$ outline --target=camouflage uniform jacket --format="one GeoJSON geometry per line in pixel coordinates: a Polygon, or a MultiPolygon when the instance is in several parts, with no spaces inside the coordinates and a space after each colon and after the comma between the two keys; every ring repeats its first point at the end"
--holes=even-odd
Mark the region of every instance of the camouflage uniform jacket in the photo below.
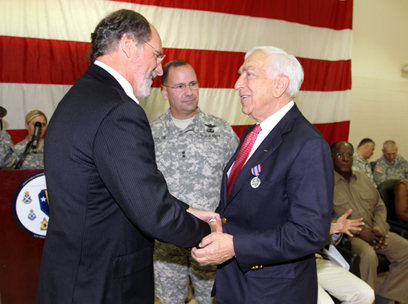
{"type": "MultiPolygon", "coordinates": [[[[25,159],[20,169],[43,169],[44,167],[44,139],[39,142],[38,148],[36,152],[31,149],[29,150],[25,159]]],[[[20,159],[20,157],[24,152],[27,145],[29,141],[27,136],[27,138],[15,145],[14,149],[17,156],[17,159],[20,159]]]]}
{"type": "Polygon", "coordinates": [[[238,146],[238,137],[227,122],[221,119],[205,113],[199,110],[191,123],[183,131],[174,124],[169,110],[151,123],[152,132],[155,144],[156,161],[159,169],[163,174],[167,182],[171,194],[186,203],[195,208],[214,211],[219,204],[221,181],[224,168],[238,146]]]}
{"type": "Polygon", "coordinates": [[[15,154],[14,153],[13,143],[11,140],[10,136],[7,132],[3,131],[0,131],[0,168],[10,167],[14,162],[16,158],[15,154]]]}
{"type": "Polygon", "coordinates": [[[408,177],[408,163],[401,155],[397,154],[394,162],[392,163],[387,160],[384,155],[379,158],[376,163],[374,171],[374,179],[377,185],[386,180],[391,179],[400,179],[408,177]]]}
{"type": "Polygon", "coordinates": [[[371,166],[367,159],[366,159],[359,154],[357,150],[354,150],[353,159],[353,161],[352,170],[355,171],[365,172],[372,182],[375,187],[376,185],[374,181],[373,174],[371,167],[371,166]]]}

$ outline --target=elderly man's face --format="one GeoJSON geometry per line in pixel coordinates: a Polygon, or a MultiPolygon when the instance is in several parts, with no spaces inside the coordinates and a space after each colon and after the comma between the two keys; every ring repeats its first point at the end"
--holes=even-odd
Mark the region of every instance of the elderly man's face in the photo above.
{"type": "Polygon", "coordinates": [[[336,145],[333,155],[332,153],[332,157],[334,168],[334,170],[340,174],[349,174],[351,171],[351,169],[353,161],[353,151],[351,145],[346,142],[341,142],[336,145]]]}
{"type": "Polygon", "coordinates": [[[199,90],[190,88],[190,84],[197,83],[197,77],[193,68],[189,65],[182,65],[184,66],[170,67],[168,74],[166,86],[162,86],[162,93],[164,98],[169,101],[171,114],[175,119],[187,119],[193,117],[197,113],[198,109],[197,109],[199,98],[199,90]],[[185,84],[184,88],[181,92],[176,91],[175,87],[185,84]]]}
{"type": "Polygon", "coordinates": [[[395,160],[397,155],[398,149],[395,145],[388,145],[382,150],[385,157],[389,162],[393,163],[395,160]]]}
{"type": "Polygon", "coordinates": [[[158,58],[162,53],[162,46],[161,39],[155,28],[151,25],[152,33],[152,37],[148,44],[144,44],[138,49],[135,42],[135,47],[138,51],[132,61],[131,66],[129,66],[130,72],[127,79],[131,84],[133,88],[135,96],[139,98],[148,96],[150,94],[150,90],[154,77],[163,75],[162,65],[158,63],[158,58]]]}
{"type": "Polygon", "coordinates": [[[271,96],[271,90],[276,83],[275,79],[269,79],[266,67],[266,63],[270,55],[262,51],[258,50],[251,54],[245,61],[239,70],[240,76],[235,85],[235,89],[238,90],[241,98],[242,108],[243,113],[260,122],[261,122],[267,118],[272,114],[269,109],[273,100],[271,96]]]}

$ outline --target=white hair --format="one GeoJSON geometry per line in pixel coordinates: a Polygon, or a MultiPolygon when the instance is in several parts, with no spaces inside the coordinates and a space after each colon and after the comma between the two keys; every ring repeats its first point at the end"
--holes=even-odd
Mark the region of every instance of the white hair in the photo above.
{"type": "Polygon", "coordinates": [[[253,48],[246,53],[245,58],[246,59],[253,53],[256,51],[262,51],[271,55],[267,61],[268,78],[272,79],[280,75],[286,75],[289,79],[290,82],[286,91],[287,95],[294,98],[300,89],[302,83],[304,79],[304,73],[303,69],[301,65],[295,56],[289,54],[283,50],[279,48],[271,46],[259,46],[253,48]]]}

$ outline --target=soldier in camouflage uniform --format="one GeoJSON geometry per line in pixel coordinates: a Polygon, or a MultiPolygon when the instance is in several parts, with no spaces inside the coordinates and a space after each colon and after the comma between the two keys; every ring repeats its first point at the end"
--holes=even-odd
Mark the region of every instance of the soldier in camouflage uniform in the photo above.
{"type": "Polygon", "coordinates": [[[352,170],[354,171],[358,171],[366,173],[372,182],[375,187],[376,185],[374,181],[372,169],[370,164],[368,160],[373,154],[375,148],[375,144],[373,140],[369,138],[365,138],[359,142],[358,148],[354,150],[352,170]]]}
{"type": "Polygon", "coordinates": [[[14,162],[15,160],[15,156],[14,152],[13,143],[11,140],[10,136],[7,132],[3,131],[0,131],[0,168],[10,167],[14,162]]]}
{"type": "Polygon", "coordinates": [[[395,142],[396,141],[388,140],[383,144],[383,155],[377,161],[374,170],[374,180],[377,185],[386,180],[391,179],[402,179],[408,177],[408,163],[401,155],[397,154],[398,148],[395,142]]]}
{"type": "MultiPolygon", "coordinates": [[[[162,93],[164,98],[169,101],[170,109],[164,114],[151,123],[151,127],[155,143],[156,160],[159,169],[163,174],[167,182],[171,194],[195,208],[214,211],[219,203],[221,180],[224,167],[238,146],[238,139],[231,126],[221,119],[202,112],[198,107],[198,85],[196,73],[193,68],[188,62],[181,60],[174,60],[163,66],[162,87],[162,93]]],[[[156,241],[154,255],[155,279],[155,291],[161,303],[183,303],[187,295],[190,275],[195,291],[195,298],[199,304],[214,303],[215,299],[211,299],[211,292],[216,272],[216,266],[206,266],[200,265],[191,258],[190,252],[186,249],[177,247],[173,245],[156,241]]]]}
{"type": "Polygon", "coordinates": [[[25,139],[14,146],[15,156],[15,160],[13,164],[10,168],[14,168],[17,162],[23,154],[25,150],[27,145],[32,139],[34,132],[34,126],[36,122],[41,122],[41,128],[38,145],[35,149],[30,148],[26,156],[20,169],[44,169],[44,142],[43,138],[45,134],[47,126],[47,118],[44,113],[38,110],[30,111],[26,116],[26,120],[25,126],[28,132],[28,135],[25,139]]]}

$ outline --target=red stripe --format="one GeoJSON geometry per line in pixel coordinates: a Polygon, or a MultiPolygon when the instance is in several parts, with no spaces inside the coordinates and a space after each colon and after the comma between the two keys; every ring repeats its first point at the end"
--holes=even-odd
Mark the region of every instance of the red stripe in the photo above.
{"type": "Polygon", "coordinates": [[[350,125],[350,121],[345,121],[341,122],[330,123],[318,124],[314,124],[314,125],[322,134],[326,140],[329,144],[330,145],[338,141],[348,141],[349,129],[350,125]]]}
{"type": "Polygon", "coordinates": [[[28,134],[26,129],[9,129],[8,128],[7,133],[9,133],[12,140],[14,144],[15,145],[26,138],[28,134]]]}
{"type": "Polygon", "coordinates": [[[268,0],[255,2],[252,0],[225,0],[221,1],[217,0],[193,1],[176,0],[112,0],[114,1],[174,8],[187,9],[206,11],[231,14],[282,20],[313,26],[331,28],[336,30],[351,29],[352,24],[353,0],[292,0],[276,1],[268,0]]]}
{"type": "MultiPolygon", "coordinates": [[[[73,85],[78,78],[85,72],[89,65],[86,59],[86,54],[90,47],[89,43],[81,42],[0,36],[0,61],[2,68],[0,72],[0,82],[13,83],[29,83],[73,85]]],[[[170,60],[177,58],[186,60],[194,66],[202,88],[233,88],[238,76],[238,70],[244,60],[244,53],[201,50],[173,49],[163,49],[166,56],[164,63],[170,60]]],[[[305,70],[305,80],[301,89],[305,91],[338,91],[351,89],[351,60],[329,61],[299,58],[305,70]]],[[[156,77],[154,84],[155,88],[160,85],[160,78],[156,77]]]]}
{"type": "Polygon", "coordinates": [[[86,60],[86,54],[91,44],[71,41],[24,38],[5,36],[0,36],[0,63],[1,67],[0,74],[0,82],[23,83],[58,84],[73,84],[79,76],[83,74],[89,66],[86,60]]]}

